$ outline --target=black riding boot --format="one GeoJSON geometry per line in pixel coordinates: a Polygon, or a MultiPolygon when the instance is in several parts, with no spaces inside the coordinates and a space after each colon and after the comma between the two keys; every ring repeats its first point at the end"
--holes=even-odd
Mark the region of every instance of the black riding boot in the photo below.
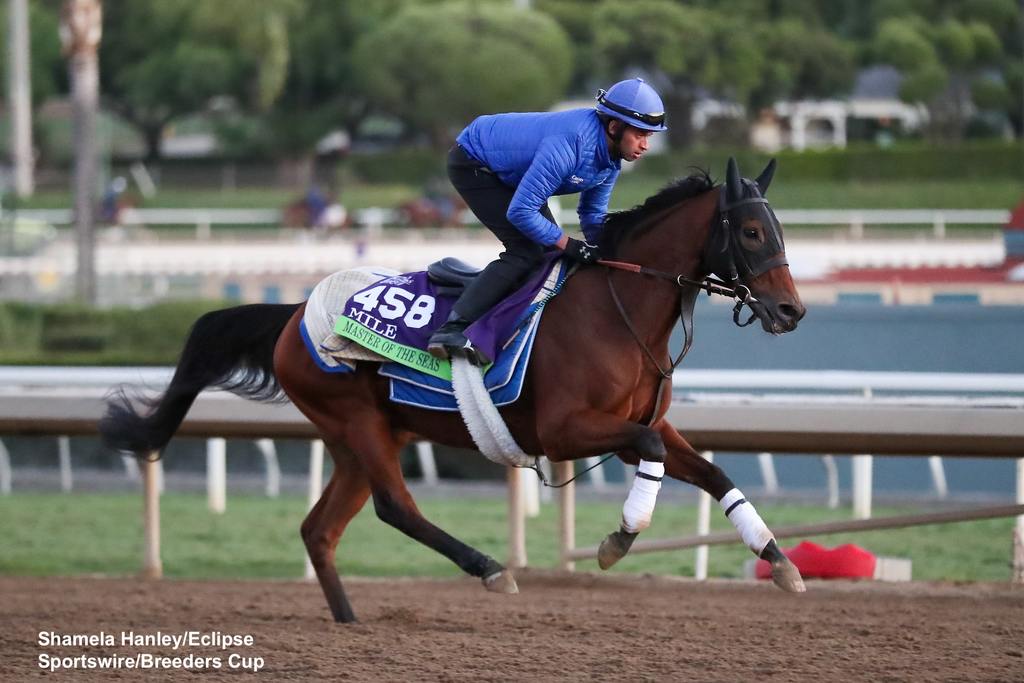
{"type": "Polygon", "coordinates": [[[507,265],[500,260],[492,263],[473,279],[457,300],[447,321],[433,333],[428,343],[427,351],[436,358],[445,359],[457,354],[465,355],[475,365],[483,365],[494,359],[486,359],[464,335],[465,329],[507,296],[522,279],[515,273],[511,273],[507,265]],[[517,275],[509,279],[508,274],[517,275]]]}
{"type": "Polygon", "coordinates": [[[445,323],[433,333],[429,340],[427,350],[433,356],[440,359],[447,359],[456,353],[468,351],[472,346],[471,342],[466,338],[464,331],[472,321],[466,319],[453,310],[445,323]]]}

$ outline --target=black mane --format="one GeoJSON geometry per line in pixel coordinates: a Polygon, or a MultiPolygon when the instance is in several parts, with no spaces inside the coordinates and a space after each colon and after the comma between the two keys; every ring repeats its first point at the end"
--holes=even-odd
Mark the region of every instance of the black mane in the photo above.
{"type": "Polygon", "coordinates": [[[632,234],[640,234],[634,229],[645,223],[645,219],[665,209],[702,194],[714,188],[715,185],[707,170],[699,169],[688,177],[675,180],[656,194],[650,197],[642,204],[627,210],[611,213],[607,215],[599,242],[599,250],[606,256],[614,255],[618,246],[624,238],[632,234]]]}

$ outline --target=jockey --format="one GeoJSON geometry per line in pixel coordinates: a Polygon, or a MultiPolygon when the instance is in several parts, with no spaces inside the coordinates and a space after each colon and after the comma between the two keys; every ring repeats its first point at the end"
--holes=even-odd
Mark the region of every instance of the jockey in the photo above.
{"type": "Polygon", "coordinates": [[[447,158],[448,178],[478,219],[503,243],[504,251],[475,278],[458,299],[448,320],[430,338],[428,351],[440,359],[460,350],[475,359],[463,330],[522,284],[541,261],[545,252],[556,247],[578,264],[589,265],[601,258],[595,245],[603,225],[612,188],[620,171],[621,161],[633,162],[648,150],[648,138],[653,132],[666,130],[663,102],[655,90],[639,77],[615,83],[608,91],[599,90],[596,107],[549,113],[507,113],[479,117],[462,131],[447,158]],[[586,242],[570,237],[559,228],[547,205],[551,195],[581,193],[577,211],[586,242]]]}

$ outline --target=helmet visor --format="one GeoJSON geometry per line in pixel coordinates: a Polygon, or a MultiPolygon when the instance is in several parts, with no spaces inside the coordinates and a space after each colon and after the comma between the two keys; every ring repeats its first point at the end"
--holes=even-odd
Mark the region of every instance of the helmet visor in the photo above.
{"type": "Polygon", "coordinates": [[[642,113],[621,106],[607,99],[607,93],[602,90],[599,94],[597,101],[603,106],[624,116],[654,127],[659,127],[663,125],[666,119],[665,112],[651,113],[642,113]]]}

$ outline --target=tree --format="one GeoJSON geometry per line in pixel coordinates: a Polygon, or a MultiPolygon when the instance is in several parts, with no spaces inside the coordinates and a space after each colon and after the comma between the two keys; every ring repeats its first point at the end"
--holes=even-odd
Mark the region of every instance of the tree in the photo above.
{"type": "Polygon", "coordinates": [[[770,105],[781,99],[802,99],[831,97],[848,93],[854,81],[856,64],[854,47],[826,30],[810,27],[800,20],[789,18],[763,25],[758,31],[758,43],[764,48],[766,56],[761,78],[751,95],[749,103],[753,108],[770,105]]]}
{"type": "MultiPolygon", "coordinates": [[[[32,107],[35,109],[65,86],[67,79],[65,63],[61,56],[57,14],[50,6],[37,2],[29,2],[29,52],[31,95],[32,107]]],[[[42,125],[39,116],[32,116],[32,138],[42,158],[46,158],[49,147],[46,128],[42,125]]],[[[6,79],[9,53],[5,46],[0,51],[0,75],[6,79]]],[[[8,3],[5,2],[0,10],[0,24],[6,32],[7,22],[6,11],[8,3]]],[[[5,87],[0,90],[0,99],[5,99],[9,89],[5,87]]]]}
{"type": "Polygon", "coordinates": [[[747,0],[718,11],[719,3],[708,3],[708,7],[688,7],[666,0],[640,0],[632,3],[604,2],[595,15],[595,40],[611,77],[620,76],[631,67],[651,71],[655,80],[664,84],[664,97],[669,116],[669,136],[675,146],[686,147],[692,143],[691,116],[696,99],[705,92],[753,108],[786,97],[815,97],[832,95],[847,89],[853,80],[853,52],[845,43],[825,31],[817,14],[799,18],[811,0],[766,3],[747,0]]]}
{"type": "Polygon", "coordinates": [[[571,50],[565,33],[550,17],[534,11],[517,9],[510,4],[450,2],[432,6],[410,5],[358,41],[353,58],[360,88],[373,108],[399,118],[411,130],[424,132],[438,149],[450,144],[454,130],[479,115],[498,111],[546,109],[563,95],[571,70],[571,50]]]}
{"type": "Polygon", "coordinates": [[[287,26],[289,49],[289,58],[282,90],[273,104],[264,111],[247,111],[237,108],[218,119],[218,131],[226,146],[238,152],[303,157],[312,154],[315,143],[332,130],[340,128],[353,132],[367,113],[365,96],[357,90],[352,54],[357,39],[406,4],[408,0],[392,0],[364,6],[350,0],[304,0],[303,11],[291,16],[287,26]]]}
{"type": "Polygon", "coordinates": [[[993,76],[1006,70],[1004,47],[995,29],[982,21],[964,21],[948,16],[937,22],[918,15],[886,19],[879,27],[873,45],[874,56],[877,61],[893,65],[903,71],[904,79],[900,94],[905,101],[925,103],[930,113],[929,132],[934,139],[957,139],[962,137],[973,107],[1008,109],[1010,104],[1006,78],[993,76]]]}
{"type": "Polygon", "coordinates": [[[205,109],[214,97],[225,96],[256,108],[269,106],[282,89],[288,60],[288,36],[284,26],[289,15],[302,8],[296,0],[220,0],[214,4],[197,0],[163,0],[151,3],[132,0],[106,0],[104,19],[104,48],[101,52],[101,81],[106,103],[142,133],[150,160],[159,157],[161,137],[167,125],[176,119],[205,109]]]}
{"type": "MultiPolygon", "coordinates": [[[[616,78],[638,69],[652,71],[656,77],[654,85],[668,84],[668,88],[661,87],[669,121],[669,138],[676,146],[687,147],[692,140],[691,113],[701,88],[712,88],[721,84],[725,66],[734,72],[743,70],[742,63],[755,74],[760,67],[758,50],[740,41],[729,41],[739,49],[727,63],[719,60],[719,49],[724,47],[715,44],[722,18],[710,10],[683,6],[667,0],[639,0],[629,3],[613,1],[601,4],[594,16],[596,49],[603,59],[604,67],[610,78],[616,78]]],[[[752,83],[740,81],[737,90],[752,83]]]]}
{"type": "MultiPolygon", "coordinates": [[[[60,52],[60,44],[58,36],[58,21],[56,13],[48,6],[35,2],[29,2],[29,26],[30,78],[32,86],[32,102],[35,107],[57,93],[61,85],[66,79],[63,73],[64,65],[60,52]]],[[[0,74],[6,74],[9,55],[6,47],[0,50],[0,74]]],[[[5,28],[7,24],[6,10],[7,2],[0,9],[0,26],[5,28]]]]}

